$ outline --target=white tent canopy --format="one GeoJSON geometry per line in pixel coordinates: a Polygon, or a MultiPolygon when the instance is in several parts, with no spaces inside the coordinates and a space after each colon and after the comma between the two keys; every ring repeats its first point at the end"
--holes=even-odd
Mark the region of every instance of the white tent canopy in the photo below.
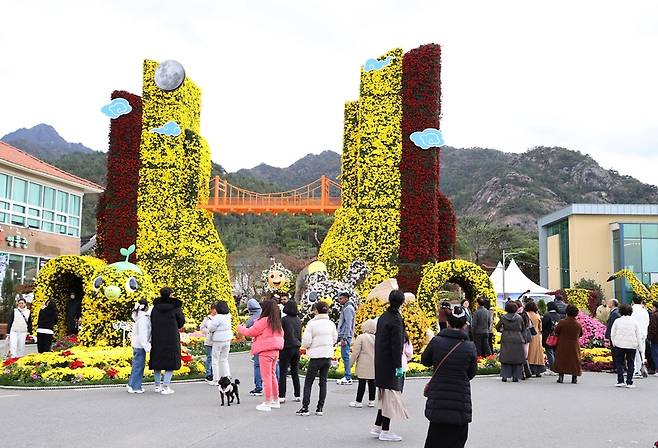
{"type": "Polygon", "coordinates": [[[505,278],[505,295],[515,299],[522,295],[525,291],[530,290],[529,296],[539,296],[543,297],[549,301],[553,297],[546,294],[549,290],[538,285],[531,280],[521,271],[516,262],[512,259],[508,267],[504,271],[502,263],[499,262],[496,268],[490,276],[495,291],[498,297],[499,302],[504,302],[503,291],[503,274],[505,278]]]}

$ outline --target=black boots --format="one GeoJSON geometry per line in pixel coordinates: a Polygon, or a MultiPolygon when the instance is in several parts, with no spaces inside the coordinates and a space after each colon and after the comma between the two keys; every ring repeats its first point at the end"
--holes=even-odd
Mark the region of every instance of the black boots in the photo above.
{"type": "Polygon", "coordinates": [[[577,377],[576,375],[572,375],[572,378],[571,383],[573,384],[577,384],[577,377]]]}
{"type": "Polygon", "coordinates": [[[559,374],[558,378],[557,383],[563,383],[564,378],[564,374],[559,374]]]}

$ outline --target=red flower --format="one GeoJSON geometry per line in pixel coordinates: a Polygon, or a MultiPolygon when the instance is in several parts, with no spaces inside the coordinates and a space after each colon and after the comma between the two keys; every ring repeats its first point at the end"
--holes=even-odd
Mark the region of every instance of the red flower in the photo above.
{"type": "Polygon", "coordinates": [[[61,351],[60,356],[62,356],[64,357],[72,355],[72,352],[69,350],[67,350],[62,352],[61,351]]]}
{"type": "Polygon", "coordinates": [[[118,371],[114,368],[110,368],[106,370],[106,372],[107,376],[112,379],[116,378],[118,371]]]}
{"type": "Polygon", "coordinates": [[[18,357],[12,357],[7,359],[3,362],[2,366],[5,367],[9,365],[13,364],[20,358],[18,357]]]}
{"type": "Polygon", "coordinates": [[[181,356],[181,360],[186,364],[192,361],[193,359],[193,358],[190,354],[186,353],[183,353],[181,356]]]}
{"type": "Polygon", "coordinates": [[[69,367],[72,369],[74,369],[81,368],[85,366],[83,361],[77,359],[70,363],[69,367]]]}

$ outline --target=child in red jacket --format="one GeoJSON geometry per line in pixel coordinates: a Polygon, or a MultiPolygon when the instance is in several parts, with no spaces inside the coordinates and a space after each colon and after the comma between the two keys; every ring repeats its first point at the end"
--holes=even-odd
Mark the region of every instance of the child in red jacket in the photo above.
{"type": "Polygon", "coordinates": [[[278,384],[276,376],[276,369],[279,353],[284,344],[284,335],[282,327],[280,310],[274,301],[266,300],[261,304],[262,308],[261,316],[250,328],[240,325],[237,330],[239,334],[252,338],[251,354],[259,356],[260,370],[263,382],[264,396],[265,401],[256,407],[257,410],[266,412],[280,408],[278,396],[278,384]]]}

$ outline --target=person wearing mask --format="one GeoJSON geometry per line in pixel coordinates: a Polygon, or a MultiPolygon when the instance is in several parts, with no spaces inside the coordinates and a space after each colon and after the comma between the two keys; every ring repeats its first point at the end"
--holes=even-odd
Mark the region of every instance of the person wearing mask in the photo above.
{"type": "Polygon", "coordinates": [[[525,362],[523,364],[523,375],[522,379],[525,380],[532,377],[532,376],[528,362],[528,358],[530,341],[532,340],[534,328],[531,323],[529,316],[525,309],[525,305],[519,299],[516,302],[518,308],[517,313],[522,317],[524,329],[523,333],[524,342],[523,346],[525,358],[525,362]]]}
{"type": "MultiPolygon", "coordinates": [[[[651,355],[654,362],[654,366],[658,369],[658,300],[653,302],[653,308],[650,317],[650,323],[648,329],[648,336],[647,340],[649,341],[651,350],[651,355]]],[[[655,372],[654,375],[658,377],[658,372],[655,372]]]]}
{"type": "Polygon", "coordinates": [[[529,346],[528,355],[528,362],[531,374],[539,378],[546,371],[544,353],[542,346],[542,318],[539,316],[537,304],[533,301],[529,301],[525,306],[525,310],[529,318],[531,324],[534,329],[529,346]]]}
{"type": "Polygon", "coordinates": [[[134,323],[131,335],[131,346],[133,350],[133,356],[130,375],[127,386],[127,392],[133,394],[135,393],[140,394],[145,392],[142,386],[142,382],[145,364],[146,353],[151,350],[151,325],[149,311],[149,305],[145,299],[142,299],[136,303],[132,315],[134,323]]]}
{"type": "Polygon", "coordinates": [[[631,316],[635,312],[630,305],[624,304],[619,307],[620,317],[614,321],[611,331],[611,338],[617,353],[615,357],[615,366],[617,373],[617,382],[616,387],[621,387],[634,388],[633,380],[633,376],[636,352],[640,347],[643,341],[640,328],[637,322],[631,316]],[[624,366],[627,370],[627,377],[626,384],[624,384],[624,366]]]}
{"type": "Polygon", "coordinates": [[[503,382],[507,382],[507,379],[511,377],[513,382],[518,382],[523,376],[523,365],[526,360],[524,349],[525,339],[524,333],[525,329],[523,318],[517,313],[518,307],[514,301],[508,301],[505,306],[506,313],[501,317],[496,326],[497,330],[502,333],[501,338],[501,346],[499,355],[499,359],[501,364],[501,376],[503,382]]]}
{"type": "Polygon", "coordinates": [[[491,315],[486,307],[487,299],[481,297],[477,299],[478,307],[477,311],[473,314],[471,324],[472,334],[478,356],[488,356],[492,354],[489,345],[489,334],[492,322],[491,321],[491,315]]]}
{"type": "Polygon", "coordinates": [[[451,304],[447,301],[443,301],[440,306],[438,311],[438,315],[439,331],[447,328],[447,317],[451,310],[451,304]]]}
{"type": "Polygon", "coordinates": [[[160,289],[160,296],[154,300],[151,315],[151,350],[149,362],[149,368],[154,371],[154,392],[166,395],[173,394],[174,390],[170,387],[173,371],[180,369],[181,365],[180,329],[185,326],[185,318],[181,308],[182,302],[173,296],[173,290],[168,287],[160,289]]]}
{"type": "Polygon", "coordinates": [[[82,299],[81,295],[71,292],[67,303],[66,314],[67,335],[78,335],[79,321],[81,316],[82,308],[82,299]]]}
{"type": "Polygon", "coordinates": [[[27,307],[27,303],[25,299],[21,297],[16,301],[16,306],[9,315],[7,331],[9,335],[9,357],[22,357],[25,353],[25,343],[27,335],[32,332],[32,323],[30,319],[30,311],[27,307]]]}
{"type": "Polygon", "coordinates": [[[300,390],[299,369],[301,338],[301,321],[299,317],[299,312],[297,304],[293,299],[285,303],[283,310],[284,316],[282,320],[282,326],[284,334],[284,345],[279,355],[279,364],[281,373],[278,380],[279,390],[279,402],[283,404],[286,400],[287,377],[286,373],[290,367],[291,378],[293,384],[294,402],[300,402],[300,390]]]}
{"type": "Polygon", "coordinates": [[[640,329],[640,334],[642,338],[642,343],[636,352],[635,359],[635,378],[648,377],[647,369],[644,364],[646,341],[648,333],[649,319],[649,314],[647,310],[644,306],[640,297],[634,294],[632,307],[633,311],[631,316],[637,323],[640,329]]]}
{"type": "Polygon", "coordinates": [[[56,304],[53,299],[48,299],[39,312],[37,322],[37,344],[38,352],[42,353],[51,351],[52,343],[54,335],[54,328],[57,323],[58,318],[56,304]]]}
{"type": "Polygon", "coordinates": [[[352,384],[351,373],[349,368],[350,364],[350,350],[352,338],[354,333],[355,307],[348,293],[343,292],[339,296],[338,300],[341,306],[342,306],[339,318],[338,327],[338,337],[341,348],[341,356],[345,370],[345,376],[341,379],[337,380],[337,384],[342,385],[348,385],[352,384]]]}
{"type": "Polygon", "coordinates": [[[555,358],[555,351],[556,347],[547,343],[549,336],[553,335],[558,323],[561,319],[557,310],[557,306],[554,301],[552,301],[547,303],[547,311],[542,318],[542,345],[545,349],[548,366],[547,375],[554,375],[552,369],[555,358]]]}
{"type": "Polygon", "coordinates": [[[231,377],[229,361],[229,355],[231,342],[233,338],[232,325],[232,317],[227,303],[223,301],[218,301],[214,306],[216,313],[212,318],[208,324],[208,330],[212,335],[212,357],[213,385],[219,385],[219,380],[223,377],[231,377]]]}
{"type": "Polygon", "coordinates": [[[607,303],[610,309],[610,313],[608,319],[606,323],[606,327],[605,338],[608,342],[610,346],[612,357],[613,365],[616,365],[615,356],[616,358],[616,352],[612,343],[611,338],[611,329],[613,324],[616,319],[620,317],[620,314],[618,309],[619,303],[617,299],[612,299],[607,303]]]}
{"type": "Polygon", "coordinates": [[[266,300],[261,304],[262,310],[260,318],[249,328],[240,324],[237,331],[243,335],[252,338],[251,354],[259,356],[260,371],[264,389],[264,402],[255,408],[259,411],[267,412],[280,408],[278,393],[278,383],[276,375],[276,369],[279,353],[284,344],[284,334],[281,322],[281,313],[276,302],[272,300],[266,300]]]}
{"type": "Polygon", "coordinates": [[[465,310],[467,318],[467,325],[464,329],[469,337],[469,339],[472,339],[472,316],[470,308],[470,301],[466,298],[461,301],[461,307],[465,310]]]}
{"type": "Polygon", "coordinates": [[[210,308],[209,314],[205,317],[200,326],[200,330],[205,336],[204,345],[206,353],[205,366],[204,364],[205,372],[205,379],[208,384],[213,384],[212,355],[212,332],[208,331],[208,325],[211,320],[217,313],[214,304],[210,308]]]}
{"type": "Polygon", "coordinates": [[[306,348],[306,353],[309,359],[304,385],[302,407],[295,413],[300,416],[310,416],[309,410],[311,391],[316,375],[319,375],[319,396],[315,414],[322,417],[327,391],[327,380],[333,354],[333,347],[339,336],[335,324],[328,318],[329,307],[324,301],[318,301],[313,306],[314,317],[307,324],[302,337],[302,347],[306,348]]]}
{"type": "Polygon", "coordinates": [[[495,319],[496,312],[491,309],[491,304],[489,300],[485,298],[485,305],[484,305],[488,312],[490,317],[490,324],[488,336],[489,348],[491,354],[495,353],[493,345],[494,341],[495,319]]]}
{"type": "Polygon", "coordinates": [[[467,320],[464,309],[456,306],[447,319],[448,327],[435,336],[426,348],[421,357],[422,364],[433,369],[432,377],[426,387],[426,396],[425,417],[430,421],[424,448],[445,447],[464,448],[468,437],[468,427],[472,420],[472,407],[470,383],[477,373],[476,349],[473,343],[468,341],[463,329],[467,320]]]}
{"type": "MultiPolygon", "coordinates": [[[[252,355],[254,383],[254,389],[248,393],[252,396],[263,396],[262,387],[262,379],[260,371],[259,359],[257,355],[252,355]]],[[[249,317],[245,325],[246,328],[251,328],[255,321],[259,319],[262,311],[260,304],[256,299],[252,298],[247,301],[247,308],[249,317]]]]}
{"type": "Polygon", "coordinates": [[[566,311],[567,305],[564,301],[563,296],[559,294],[558,293],[555,297],[554,301],[557,307],[557,311],[560,316],[560,320],[566,318],[566,311]]]}
{"type": "Polygon", "coordinates": [[[559,339],[556,351],[556,356],[553,371],[558,374],[558,383],[563,383],[565,373],[572,376],[571,383],[577,384],[577,377],[582,375],[580,346],[579,339],[583,333],[581,324],[576,319],[579,312],[578,308],[570,304],[566,310],[567,317],[559,322],[555,330],[555,334],[559,339]]]}
{"type": "Polygon", "coordinates": [[[368,407],[374,407],[376,398],[374,362],[375,350],[376,329],[377,321],[374,319],[368,319],[361,326],[361,333],[356,339],[352,348],[353,350],[351,357],[351,367],[356,366],[355,372],[358,378],[358,387],[355,401],[349,403],[349,407],[359,408],[363,407],[362,401],[364,396],[367,384],[369,397],[368,407]]]}
{"type": "Polygon", "coordinates": [[[401,395],[402,383],[401,379],[405,375],[402,366],[402,358],[405,332],[404,323],[400,310],[405,300],[404,293],[399,290],[393,290],[389,295],[389,307],[379,318],[377,323],[375,343],[375,382],[379,392],[378,411],[375,424],[370,430],[370,434],[377,437],[382,441],[401,441],[402,437],[390,431],[391,420],[403,420],[409,417],[401,395]]]}

